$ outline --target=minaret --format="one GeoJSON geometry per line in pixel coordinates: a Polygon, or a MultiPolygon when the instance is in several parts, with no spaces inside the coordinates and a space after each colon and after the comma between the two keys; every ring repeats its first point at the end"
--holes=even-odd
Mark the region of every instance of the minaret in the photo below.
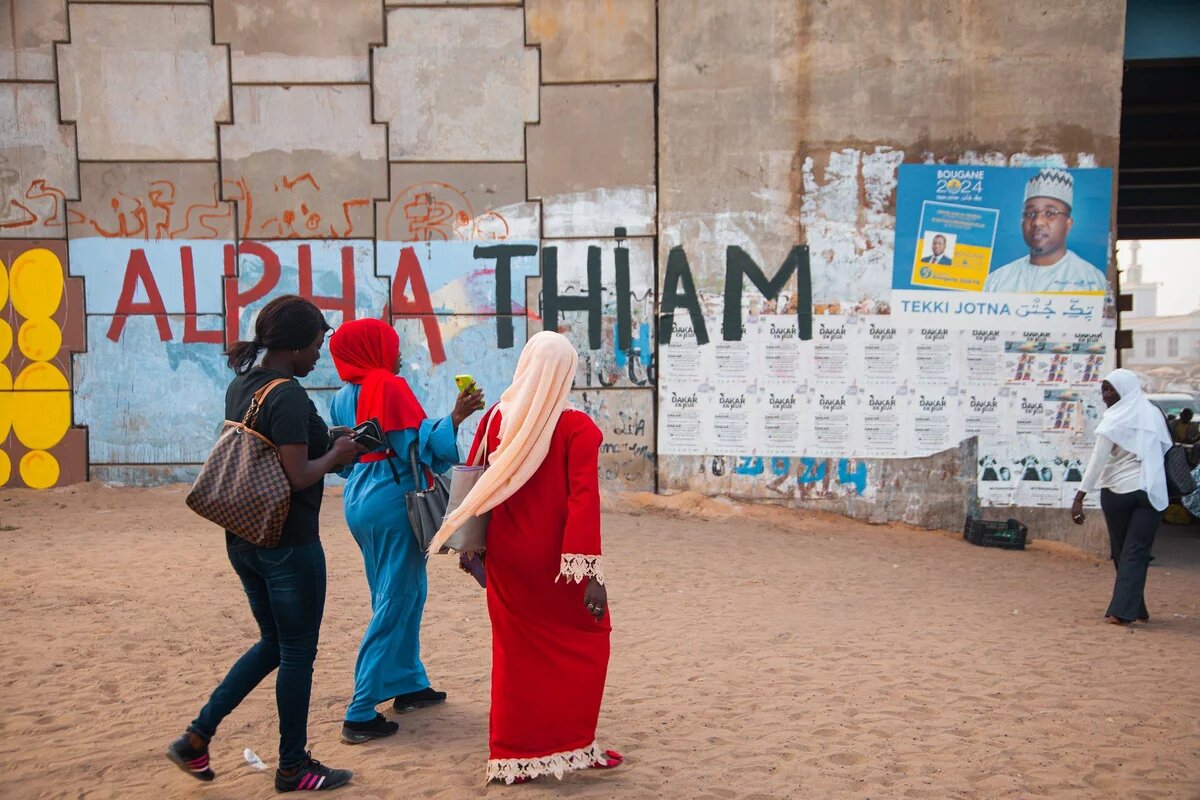
{"type": "Polygon", "coordinates": [[[1141,318],[1157,316],[1157,294],[1160,283],[1146,283],[1143,279],[1143,267],[1139,260],[1140,241],[1135,240],[1130,242],[1130,261],[1124,272],[1121,288],[1122,293],[1133,295],[1132,311],[1124,313],[1126,317],[1134,317],[1141,318]]]}

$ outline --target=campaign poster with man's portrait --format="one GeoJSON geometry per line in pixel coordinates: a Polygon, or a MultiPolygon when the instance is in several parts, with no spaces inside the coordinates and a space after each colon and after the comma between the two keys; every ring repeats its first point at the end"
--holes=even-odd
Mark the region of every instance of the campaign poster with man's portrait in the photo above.
{"type": "Polygon", "coordinates": [[[901,165],[899,169],[893,273],[893,302],[902,316],[923,315],[964,316],[1021,326],[1040,321],[1045,329],[1070,329],[1097,320],[1108,287],[1107,272],[1112,174],[1109,169],[1067,169],[1056,167],[996,167],[953,165],[901,165]]]}

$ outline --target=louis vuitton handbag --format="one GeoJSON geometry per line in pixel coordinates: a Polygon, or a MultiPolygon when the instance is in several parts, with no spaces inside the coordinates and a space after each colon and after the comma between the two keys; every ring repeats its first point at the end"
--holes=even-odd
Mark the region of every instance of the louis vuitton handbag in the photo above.
{"type": "Polygon", "coordinates": [[[242,420],[238,422],[228,420],[186,498],[187,505],[199,515],[223,527],[243,539],[259,547],[270,548],[278,545],[289,510],[292,491],[274,443],[254,429],[258,414],[268,394],[288,379],[275,379],[256,391],[242,420]]]}

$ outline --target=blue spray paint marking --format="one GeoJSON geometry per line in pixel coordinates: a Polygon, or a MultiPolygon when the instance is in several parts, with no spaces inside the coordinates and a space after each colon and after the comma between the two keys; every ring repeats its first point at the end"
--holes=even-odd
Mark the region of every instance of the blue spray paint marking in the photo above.
{"type": "MultiPolygon", "coordinates": [[[[853,486],[856,494],[860,496],[865,493],[868,482],[868,467],[866,461],[844,458],[837,460],[837,481],[840,486],[853,486]]],[[[800,467],[795,481],[800,487],[825,482],[834,459],[821,459],[810,457],[797,458],[800,467]]],[[[734,470],[735,475],[752,477],[763,475],[766,471],[764,458],[760,456],[740,456],[734,470]]],[[[791,473],[793,459],[789,457],[770,457],[770,474],[783,478],[791,473]]]]}
{"type": "MultiPolygon", "coordinates": [[[[641,322],[638,329],[638,333],[629,352],[636,352],[644,367],[649,367],[651,363],[652,353],[650,338],[650,324],[641,322]]],[[[628,352],[617,348],[614,354],[616,366],[622,369],[626,367],[628,359],[628,352]]],[[[614,327],[614,340],[619,342],[620,322],[615,322],[614,327]]]]}
{"type": "Polygon", "coordinates": [[[850,460],[844,458],[839,460],[838,469],[838,479],[840,484],[847,485],[854,485],[856,489],[856,493],[861,496],[865,491],[867,483],[867,464],[863,461],[859,461],[852,473],[849,468],[850,460]]]}
{"type": "Polygon", "coordinates": [[[764,463],[762,457],[756,457],[752,458],[743,456],[739,458],[739,462],[735,470],[736,474],[743,475],[761,475],[764,471],[764,463]]]}
{"type": "Polygon", "coordinates": [[[817,459],[808,457],[801,458],[802,469],[797,478],[797,483],[801,485],[806,485],[816,483],[824,480],[827,473],[827,464],[824,460],[818,461],[817,459]]]}

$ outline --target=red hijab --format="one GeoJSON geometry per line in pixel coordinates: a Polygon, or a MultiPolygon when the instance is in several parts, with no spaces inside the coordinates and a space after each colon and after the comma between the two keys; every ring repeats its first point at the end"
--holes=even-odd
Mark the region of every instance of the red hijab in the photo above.
{"type": "Polygon", "coordinates": [[[394,373],[400,346],[398,334],[392,327],[377,319],[365,318],[351,321],[340,326],[330,338],[329,349],[340,378],[348,383],[361,385],[356,410],[356,422],[361,423],[372,418],[378,418],[384,433],[417,428],[427,416],[406,381],[394,373]]]}

